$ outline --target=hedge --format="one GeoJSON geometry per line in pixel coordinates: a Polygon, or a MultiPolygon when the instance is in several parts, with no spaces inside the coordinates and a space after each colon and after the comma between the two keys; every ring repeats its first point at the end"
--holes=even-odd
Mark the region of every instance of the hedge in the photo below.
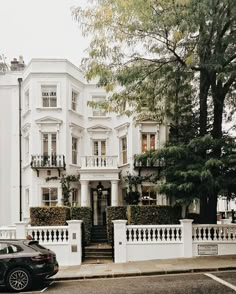
{"type": "Polygon", "coordinates": [[[122,220],[126,219],[127,221],[127,207],[125,206],[116,206],[112,207],[107,207],[107,215],[106,213],[107,219],[107,231],[108,241],[111,242],[112,242],[112,228],[113,224],[112,221],[114,220],[118,220],[118,219],[122,220]]]}
{"type": "Polygon", "coordinates": [[[83,221],[84,235],[84,241],[85,245],[89,244],[91,239],[92,218],[92,209],[89,207],[71,207],[71,219],[74,220],[81,220],[83,221]]]}
{"type": "Polygon", "coordinates": [[[179,223],[179,219],[181,219],[181,207],[179,206],[151,206],[153,205],[147,206],[136,206],[132,205],[127,207],[128,211],[127,216],[128,214],[128,224],[133,225],[147,225],[151,224],[155,225],[162,224],[177,224],[179,223]]]}
{"type": "Polygon", "coordinates": [[[30,222],[31,226],[55,226],[66,225],[66,221],[70,219],[70,208],[65,206],[59,207],[48,207],[44,206],[46,207],[31,207],[30,210],[30,222]]]}

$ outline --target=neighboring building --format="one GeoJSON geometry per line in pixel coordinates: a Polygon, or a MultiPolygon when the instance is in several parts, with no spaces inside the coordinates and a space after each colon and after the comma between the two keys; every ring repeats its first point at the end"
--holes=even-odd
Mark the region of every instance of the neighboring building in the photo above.
{"type": "MultiPolygon", "coordinates": [[[[117,206],[125,204],[124,199],[126,184],[122,179],[128,172],[138,174],[141,168],[134,165],[134,155],[153,149],[158,149],[166,142],[168,133],[168,126],[155,121],[137,121],[132,117],[105,112],[99,109],[93,109],[87,105],[87,101],[99,101],[106,98],[107,94],[104,90],[86,82],[80,70],[68,61],[63,59],[33,59],[24,69],[24,63],[22,59],[14,60],[11,66],[11,71],[0,74],[0,133],[1,137],[0,146],[0,225],[6,225],[13,224],[21,219],[28,220],[30,206],[53,206],[62,204],[62,192],[60,180],[61,175],[79,175],[79,181],[72,184],[74,189],[70,200],[72,205],[91,206],[93,210],[93,220],[95,225],[103,222],[104,212],[107,205],[117,206]],[[22,185],[20,194],[19,133],[19,124],[21,124],[22,185]],[[19,93],[21,93],[21,109],[19,109],[19,93]],[[102,194],[98,196],[98,187],[102,190],[102,194]],[[20,211],[20,201],[22,208],[22,215],[20,211]],[[21,112],[21,123],[18,117],[21,112]]],[[[143,197],[143,204],[157,204],[162,205],[169,204],[168,199],[162,195],[158,196],[152,183],[144,183],[140,187],[143,197]]],[[[144,169],[142,173],[150,172],[150,169],[144,169]]]]}

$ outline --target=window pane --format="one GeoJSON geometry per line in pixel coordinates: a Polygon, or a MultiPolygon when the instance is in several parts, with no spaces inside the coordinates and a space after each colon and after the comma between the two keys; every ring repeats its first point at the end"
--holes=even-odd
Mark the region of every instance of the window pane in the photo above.
{"type": "Polygon", "coordinates": [[[57,107],[57,87],[55,86],[43,86],[41,87],[42,99],[42,106],[45,107],[57,107]]]}
{"type": "Polygon", "coordinates": [[[77,109],[77,98],[78,94],[76,92],[72,91],[72,105],[71,106],[72,110],[76,111],[77,109]]]}
{"type": "Polygon", "coordinates": [[[73,164],[77,164],[77,138],[72,137],[72,162],[73,164]]]}
{"type": "Polygon", "coordinates": [[[106,142],[105,141],[101,141],[101,156],[105,156],[106,154],[106,142]]]}
{"type": "Polygon", "coordinates": [[[94,155],[97,156],[98,156],[98,141],[94,141],[94,155]]]}
{"type": "Polygon", "coordinates": [[[150,150],[154,150],[155,148],[155,134],[150,134],[150,150]]]}
{"type": "Polygon", "coordinates": [[[147,151],[147,134],[142,134],[142,151],[143,153],[147,151]]]}
{"type": "MultiPolygon", "coordinates": [[[[105,110],[102,109],[98,107],[95,108],[94,106],[93,111],[93,116],[106,116],[106,114],[105,110]]],[[[92,97],[92,101],[96,103],[100,102],[105,100],[105,97],[92,97]]]]}

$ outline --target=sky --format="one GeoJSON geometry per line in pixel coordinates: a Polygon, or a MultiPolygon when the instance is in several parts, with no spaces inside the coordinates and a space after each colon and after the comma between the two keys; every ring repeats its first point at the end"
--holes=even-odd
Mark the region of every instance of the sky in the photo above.
{"type": "Polygon", "coordinates": [[[15,57],[16,58],[22,55],[26,64],[33,58],[66,58],[79,67],[81,59],[86,54],[85,51],[89,44],[88,40],[83,38],[78,25],[71,15],[71,7],[85,4],[86,0],[0,0],[0,55],[4,54],[8,63],[15,57]]]}

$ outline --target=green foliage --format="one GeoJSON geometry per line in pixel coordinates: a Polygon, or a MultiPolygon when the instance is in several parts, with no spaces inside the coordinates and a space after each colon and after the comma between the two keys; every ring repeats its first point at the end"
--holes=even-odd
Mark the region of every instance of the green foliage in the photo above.
{"type": "Polygon", "coordinates": [[[72,204],[69,202],[69,198],[73,189],[71,186],[71,183],[74,182],[78,182],[79,178],[79,176],[75,175],[62,175],[60,182],[61,182],[63,198],[63,203],[65,206],[69,206],[72,204]]]}
{"type": "Polygon", "coordinates": [[[113,224],[112,221],[115,220],[126,220],[127,218],[127,207],[125,206],[109,206],[111,207],[107,207],[106,217],[107,219],[107,229],[108,241],[111,242],[112,240],[112,228],[113,224]]]}
{"type": "Polygon", "coordinates": [[[70,208],[66,207],[31,207],[30,210],[30,222],[31,226],[55,226],[66,225],[66,221],[70,219],[70,208]]]}
{"type": "Polygon", "coordinates": [[[128,211],[129,219],[129,224],[136,225],[147,225],[154,224],[152,225],[165,224],[177,224],[179,223],[179,219],[181,219],[181,207],[179,206],[173,206],[175,207],[167,206],[138,206],[132,205],[128,207],[129,213],[128,211]]]}
{"type": "Polygon", "coordinates": [[[149,178],[145,176],[145,177],[137,175],[133,175],[129,173],[126,174],[128,175],[124,177],[124,183],[125,181],[128,185],[128,189],[127,190],[125,199],[127,204],[132,204],[134,205],[139,203],[140,199],[140,194],[138,191],[138,185],[143,184],[141,183],[149,178]]]}
{"type": "MultiPolygon", "coordinates": [[[[178,146],[168,146],[156,152],[156,157],[159,157],[165,160],[161,176],[166,179],[159,186],[159,191],[168,195],[173,196],[177,199],[184,199],[189,201],[195,197],[202,198],[207,198],[209,203],[217,197],[217,195],[225,195],[230,198],[235,197],[236,195],[236,144],[235,139],[226,137],[221,140],[217,140],[208,135],[204,137],[191,140],[189,144],[178,146]],[[222,151],[220,157],[214,150],[220,148],[222,151]]],[[[216,206],[214,207],[209,207],[208,215],[213,208],[213,214],[216,218],[216,206]]]]}
{"type": "Polygon", "coordinates": [[[83,222],[84,229],[84,233],[85,241],[84,239],[85,244],[89,244],[91,239],[92,218],[92,209],[89,207],[71,207],[71,219],[74,220],[82,220],[83,222]]]}

